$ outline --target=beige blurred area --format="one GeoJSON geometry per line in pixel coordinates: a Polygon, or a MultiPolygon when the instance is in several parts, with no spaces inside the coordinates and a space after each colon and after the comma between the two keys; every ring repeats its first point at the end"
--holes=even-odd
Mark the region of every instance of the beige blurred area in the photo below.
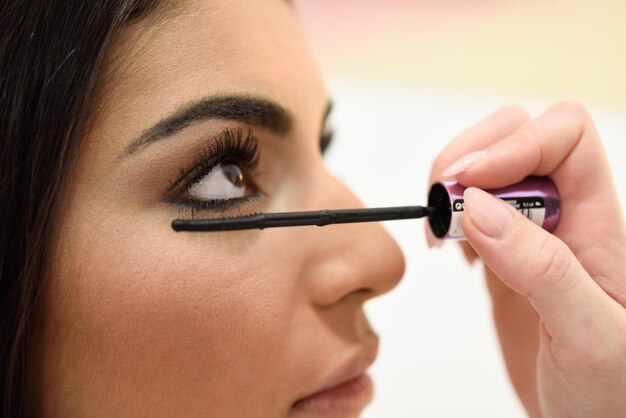
{"type": "Polygon", "coordinates": [[[626,0],[555,0],[551,1],[529,0],[389,0],[297,0],[296,4],[313,48],[324,71],[332,77],[364,78],[420,86],[441,87],[472,92],[522,95],[547,100],[570,98],[626,108],[626,0]]]}

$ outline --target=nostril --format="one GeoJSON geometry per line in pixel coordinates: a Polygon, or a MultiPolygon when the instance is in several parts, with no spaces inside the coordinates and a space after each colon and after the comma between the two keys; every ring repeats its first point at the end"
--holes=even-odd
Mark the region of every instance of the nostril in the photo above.
{"type": "Polygon", "coordinates": [[[375,290],[371,288],[364,287],[355,290],[352,292],[344,296],[339,302],[341,302],[347,299],[357,300],[361,304],[370,299],[378,295],[378,294],[375,290]]]}

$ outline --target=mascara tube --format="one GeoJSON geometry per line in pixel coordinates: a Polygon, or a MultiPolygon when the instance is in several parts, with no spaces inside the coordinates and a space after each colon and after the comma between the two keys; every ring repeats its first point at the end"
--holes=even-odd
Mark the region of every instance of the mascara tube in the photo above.
{"type": "MultiPolygon", "coordinates": [[[[504,188],[489,190],[487,192],[505,201],[534,223],[551,233],[556,227],[560,218],[560,199],[558,189],[552,180],[547,177],[533,177],[527,178],[521,182],[504,188]]],[[[429,193],[428,206],[434,208],[428,219],[429,225],[434,235],[441,239],[460,240],[466,238],[462,226],[461,219],[464,209],[464,196],[465,187],[454,181],[442,181],[433,185],[429,193]]]]}

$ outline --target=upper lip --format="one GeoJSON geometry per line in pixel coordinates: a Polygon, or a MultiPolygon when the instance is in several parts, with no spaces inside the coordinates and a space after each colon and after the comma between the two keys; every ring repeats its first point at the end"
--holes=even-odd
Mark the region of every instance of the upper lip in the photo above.
{"type": "Polygon", "coordinates": [[[364,374],[366,370],[370,367],[375,360],[378,352],[378,338],[374,338],[360,347],[358,351],[341,364],[339,367],[329,374],[327,378],[323,379],[323,383],[315,390],[298,399],[298,401],[311,397],[334,388],[340,385],[356,378],[364,374]]]}

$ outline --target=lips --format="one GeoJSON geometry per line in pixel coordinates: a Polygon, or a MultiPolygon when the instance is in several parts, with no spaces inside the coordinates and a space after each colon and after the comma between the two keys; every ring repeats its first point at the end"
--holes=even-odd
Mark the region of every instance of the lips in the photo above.
{"type": "Polygon", "coordinates": [[[378,347],[378,340],[376,339],[361,348],[358,352],[345,362],[322,383],[317,390],[296,401],[293,405],[293,409],[315,416],[327,416],[344,414],[361,411],[373,398],[373,384],[366,371],[376,358],[378,347]]]}

